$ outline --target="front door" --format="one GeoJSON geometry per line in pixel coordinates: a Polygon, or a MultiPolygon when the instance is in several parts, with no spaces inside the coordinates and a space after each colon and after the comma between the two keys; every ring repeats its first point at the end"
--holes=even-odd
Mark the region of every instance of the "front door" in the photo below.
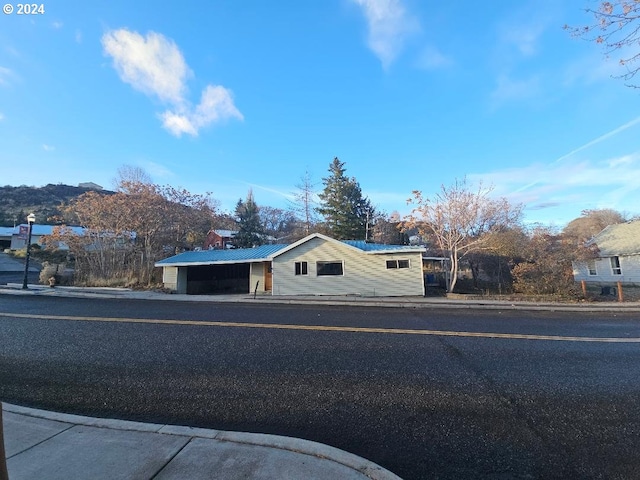
{"type": "Polygon", "coordinates": [[[270,262],[264,262],[263,269],[264,267],[264,287],[265,291],[271,291],[272,289],[272,263],[270,262]]]}

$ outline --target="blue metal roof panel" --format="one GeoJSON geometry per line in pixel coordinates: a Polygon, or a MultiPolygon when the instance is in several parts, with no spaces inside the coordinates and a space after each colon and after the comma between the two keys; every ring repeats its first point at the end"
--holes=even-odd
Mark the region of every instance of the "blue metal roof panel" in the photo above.
{"type": "Polygon", "coordinates": [[[286,244],[277,244],[273,245],[263,245],[258,247],[247,249],[212,250],[194,251],[185,252],[162,260],[156,263],[158,266],[189,263],[196,264],[209,264],[233,262],[239,263],[253,261],[267,260],[276,252],[287,246],[286,244]]]}
{"type": "Polygon", "coordinates": [[[370,243],[366,242],[363,240],[343,240],[342,242],[348,245],[352,246],[361,250],[365,252],[372,252],[395,251],[403,251],[407,250],[412,251],[420,251],[425,249],[423,248],[414,246],[406,245],[390,245],[370,243]]]}

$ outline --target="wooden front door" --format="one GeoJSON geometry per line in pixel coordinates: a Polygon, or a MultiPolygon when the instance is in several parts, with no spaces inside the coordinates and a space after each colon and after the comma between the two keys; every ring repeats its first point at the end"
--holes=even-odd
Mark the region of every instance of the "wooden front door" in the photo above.
{"type": "Polygon", "coordinates": [[[265,291],[271,291],[272,289],[272,263],[270,262],[264,262],[264,287],[265,291]]]}

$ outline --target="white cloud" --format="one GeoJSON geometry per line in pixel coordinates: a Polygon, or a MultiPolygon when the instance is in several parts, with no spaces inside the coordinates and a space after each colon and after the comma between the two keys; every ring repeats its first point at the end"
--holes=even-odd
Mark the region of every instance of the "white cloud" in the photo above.
{"type": "Polygon", "coordinates": [[[115,68],[122,80],[143,93],[156,97],[171,108],[159,115],[165,128],[171,133],[179,137],[183,134],[197,136],[200,129],[210,124],[219,122],[229,118],[243,119],[242,115],[233,103],[231,91],[221,86],[209,85],[203,91],[200,103],[195,107],[190,104],[187,97],[188,90],[186,83],[193,75],[176,43],[156,32],[150,32],[144,37],[138,33],[123,29],[107,32],[101,40],[106,54],[113,58],[115,68]]]}
{"type": "Polygon", "coordinates": [[[75,35],[75,39],[76,43],[82,43],[83,39],[83,35],[81,31],[80,30],[76,30],[75,35]]]}
{"type": "Polygon", "coordinates": [[[51,152],[55,150],[55,147],[47,144],[43,144],[42,147],[43,150],[49,152],[51,152]]]}
{"type": "Polygon", "coordinates": [[[55,29],[61,29],[63,27],[63,23],[59,21],[56,21],[52,22],[52,27],[55,29]]]}
{"type": "Polygon", "coordinates": [[[405,8],[400,0],[351,0],[361,7],[368,23],[368,46],[381,61],[386,70],[400,53],[408,35],[420,28],[417,21],[407,13],[405,8]]]}
{"type": "Polygon", "coordinates": [[[176,44],[162,35],[151,31],[144,37],[138,33],[123,29],[113,31],[107,32],[102,38],[102,42],[105,52],[114,59],[114,66],[122,80],[143,93],[157,96],[160,100],[178,104],[182,103],[186,88],[186,79],[192,74],[176,44]]]}

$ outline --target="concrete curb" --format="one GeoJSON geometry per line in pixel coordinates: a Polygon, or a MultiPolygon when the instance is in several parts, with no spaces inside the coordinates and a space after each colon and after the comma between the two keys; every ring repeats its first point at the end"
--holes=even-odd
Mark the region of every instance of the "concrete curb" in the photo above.
{"type": "Polygon", "coordinates": [[[212,439],[240,444],[267,447],[328,460],[360,472],[373,480],[402,480],[398,476],[374,463],[356,455],[327,445],[307,440],[275,435],[225,431],[184,426],[156,424],[113,419],[96,418],[30,408],[6,403],[1,403],[3,410],[14,414],[71,424],[125,431],[145,432],[194,438],[201,438],[212,439]]]}
{"type": "Polygon", "coordinates": [[[21,285],[10,284],[0,287],[0,294],[53,296],[113,299],[125,298],[143,300],[224,303],[304,305],[343,306],[420,309],[434,308],[453,309],[542,311],[589,312],[640,312],[640,302],[619,303],[615,302],[569,304],[542,302],[515,302],[496,300],[475,300],[420,297],[408,297],[401,299],[394,297],[316,297],[260,296],[254,297],[249,294],[223,295],[186,295],[144,291],[136,291],[124,288],[92,287],[58,287],[52,288],[41,285],[29,285],[29,290],[22,290],[21,285]]]}

